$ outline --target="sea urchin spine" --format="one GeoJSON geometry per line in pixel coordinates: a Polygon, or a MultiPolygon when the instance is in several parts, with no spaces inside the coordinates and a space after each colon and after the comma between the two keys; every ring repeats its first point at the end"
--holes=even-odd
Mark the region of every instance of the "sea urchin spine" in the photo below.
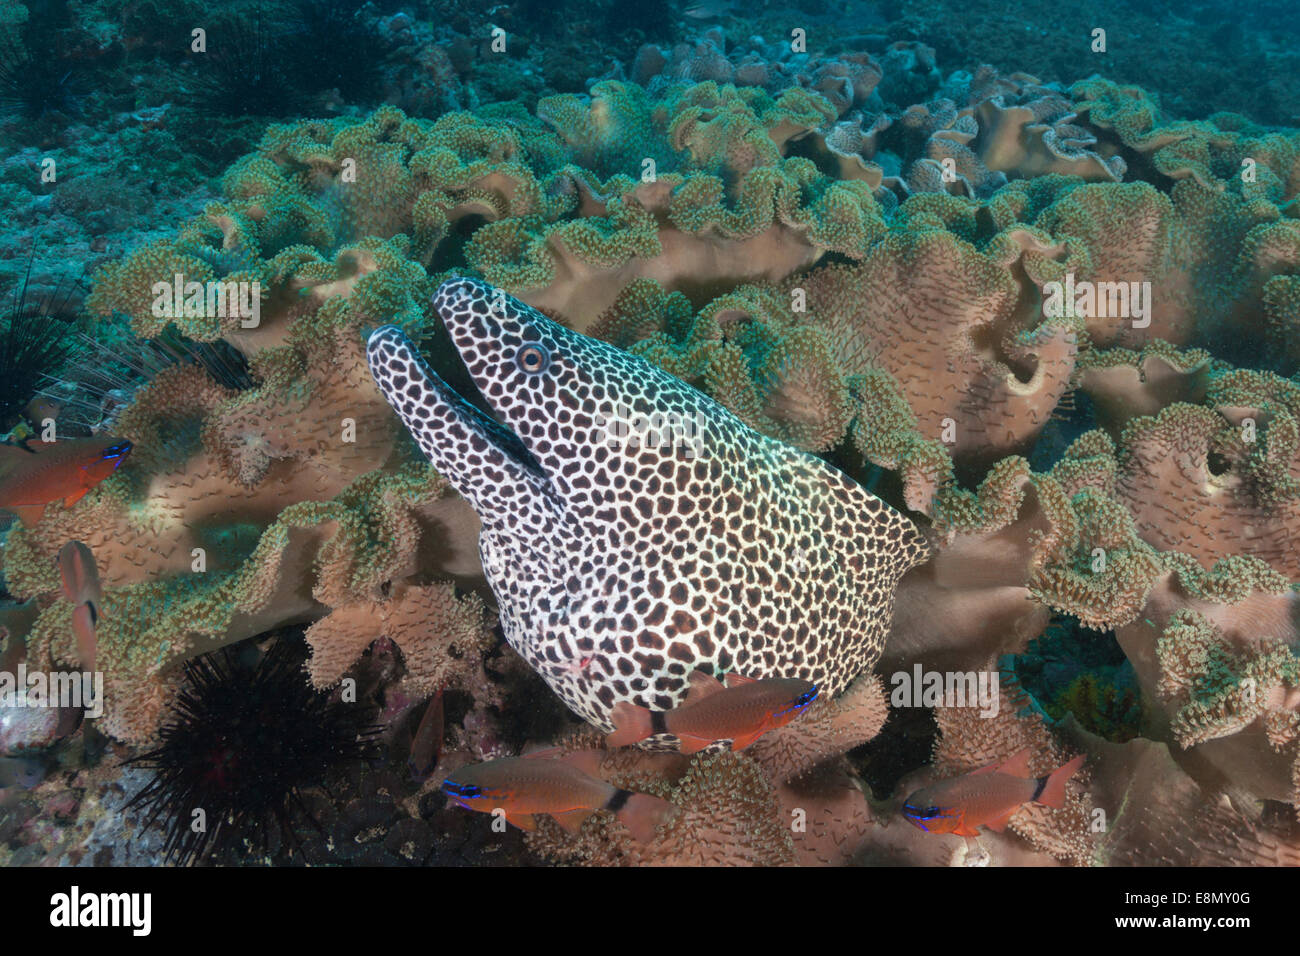
{"type": "Polygon", "coordinates": [[[129,762],[156,771],[156,777],[130,801],[149,810],[146,826],[163,817],[167,833],[164,851],[169,860],[190,863],[250,844],[268,853],[271,825],[278,825],[281,838],[301,846],[294,828],[297,820],[317,824],[300,797],[304,789],[322,784],[331,766],[369,757],[374,749],[373,709],[364,702],[345,703],[334,694],[314,690],[305,678],[301,655],[290,640],[278,639],[254,664],[246,664],[237,650],[229,648],[186,662],[186,686],[177,699],[174,718],[163,730],[159,747],[129,762]]]}

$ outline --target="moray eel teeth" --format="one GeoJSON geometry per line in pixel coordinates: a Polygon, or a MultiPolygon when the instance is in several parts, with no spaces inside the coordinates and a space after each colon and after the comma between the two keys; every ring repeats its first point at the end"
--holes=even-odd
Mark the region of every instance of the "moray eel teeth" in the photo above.
{"type": "Polygon", "coordinates": [[[754,431],[709,397],[637,357],[572,331],[483,282],[457,278],[443,283],[432,300],[468,373],[497,418],[484,414],[437,377],[398,328],[382,326],[369,337],[368,358],[374,380],[432,463],[474,507],[482,520],[480,554],[507,640],[574,711],[609,733],[611,708],[621,701],[666,711],[683,700],[691,671],[811,679],[828,695],[836,694],[877,661],[887,631],[898,577],[929,554],[925,538],[912,523],[831,466],[754,431]]]}

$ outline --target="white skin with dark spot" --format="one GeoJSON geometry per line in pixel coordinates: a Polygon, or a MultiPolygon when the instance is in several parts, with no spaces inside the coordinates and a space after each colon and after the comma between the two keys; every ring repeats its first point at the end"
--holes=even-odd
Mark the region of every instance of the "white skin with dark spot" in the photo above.
{"type": "Polygon", "coordinates": [[[372,377],[432,463],[473,506],[482,520],[480,553],[506,638],[575,712],[609,732],[611,708],[621,700],[664,711],[683,701],[691,671],[809,679],[829,698],[877,661],[888,627],[898,577],[927,556],[927,543],[911,522],[826,463],[751,430],[716,401],[638,358],[567,328],[476,279],[443,282],[432,301],[471,377],[505,428],[465,401],[430,370],[400,330],[386,325],[370,335],[368,353],[372,377]],[[643,444],[613,441],[598,425],[621,408],[698,428],[690,441],[643,444]]]}

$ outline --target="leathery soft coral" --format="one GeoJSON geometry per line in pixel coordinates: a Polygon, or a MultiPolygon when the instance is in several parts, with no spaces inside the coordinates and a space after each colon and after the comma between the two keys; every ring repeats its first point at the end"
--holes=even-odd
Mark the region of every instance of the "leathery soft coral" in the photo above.
{"type": "MultiPolygon", "coordinates": [[[[384,606],[408,599],[404,579],[433,570],[474,574],[476,518],[442,480],[422,466],[369,378],[358,325],[400,312],[422,286],[389,247],[374,242],[341,250],[331,263],[304,250],[296,254],[293,277],[281,280],[282,260],[255,267],[272,288],[262,325],[242,341],[255,384],[247,390],[227,390],[196,365],[174,365],[141,389],[113,427],[139,449],[130,465],[73,510],[54,509],[37,527],[12,531],[5,554],[5,577],[14,594],[49,605],[28,635],[28,646],[48,660],[77,661],[52,559],[65,540],[82,540],[94,553],[107,592],[99,629],[99,662],[107,677],[105,729],[126,740],[147,740],[157,729],[183,659],[284,624],[310,621],[359,601],[384,606]],[[400,270],[408,283],[385,273],[385,266],[400,270]]],[[[450,616],[447,630],[408,638],[417,645],[441,641],[476,647],[483,624],[466,615],[450,616]]],[[[154,256],[149,248],[102,279],[97,293],[109,298],[127,295],[132,275],[154,256]]],[[[444,669],[432,647],[420,651],[425,684],[444,669]]],[[[351,627],[337,626],[355,656],[365,649],[351,627]]],[[[383,634],[383,614],[370,616],[371,640],[383,634]]],[[[347,663],[320,668],[336,682],[347,663]]],[[[214,248],[195,239],[192,247],[201,254],[214,248]]]]}
{"type": "MultiPolygon", "coordinates": [[[[637,843],[621,825],[602,814],[591,817],[575,835],[548,821],[528,838],[534,849],[553,860],[591,865],[772,865],[798,863],[844,864],[853,860],[872,824],[872,812],[865,791],[841,755],[877,735],[888,711],[880,682],[866,676],[834,701],[818,701],[805,717],[765,736],[745,753],[692,757],[625,749],[606,753],[601,762],[601,776],[613,783],[662,796],[678,807],[675,815],[648,844],[637,843]]],[[[566,742],[566,751],[599,747],[599,738],[588,736],[566,742]]]]}

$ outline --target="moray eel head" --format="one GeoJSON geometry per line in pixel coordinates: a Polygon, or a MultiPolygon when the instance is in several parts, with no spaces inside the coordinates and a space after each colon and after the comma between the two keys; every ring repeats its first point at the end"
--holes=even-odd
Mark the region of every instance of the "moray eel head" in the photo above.
{"type": "Polygon", "coordinates": [[[373,378],[431,462],[471,503],[484,523],[479,542],[485,576],[497,599],[505,637],[575,711],[609,732],[609,712],[621,700],[664,711],[683,700],[691,671],[814,680],[829,697],[877,660],[891,617],[896,580],[928,554],[925,538],[912,523],[825,462],[757,433],[706,395],[637,357],[568,329],[515,299],[475,279],[451,279],[440,286],[432,302],[490,415],[460,396],[430,369],[400,329],[386,325],[369,336],[368,357],[373,378]]]}

